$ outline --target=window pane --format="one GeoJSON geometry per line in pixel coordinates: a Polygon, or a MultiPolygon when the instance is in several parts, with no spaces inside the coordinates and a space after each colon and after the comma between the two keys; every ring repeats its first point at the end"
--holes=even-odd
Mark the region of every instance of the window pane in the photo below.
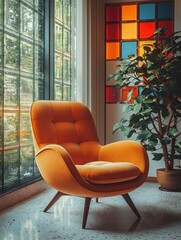
{"type": "Polygon", "coordinates": [[[136,50],[137,46],[137,42],[122,42],[122,57],[123,59],[128,57],[129,55],[136,54],[137,52],[137,48],[136,50]]]}
{"type": "Polygon", "coordinates": [[[146,45],[152,48],[152,46],[154,42],[155,41],[151,41],[147,40],[149,41],[139,41],[138,54],[139,56],[143,56],[144,52],[144,48],[143,50],[144,45],[146,45]]]}
{"type": "Polygon", "coordinates": [[[28,1],[6,0],[3,5],[1,0],[0,3],[0,57],[1,55],[0,62],[1,71],[0,82],[0,124],[1,128],[0,133],[0,191],[4,192],[22,183],[27,180],[27,176],[33,180],[40,176],[40,174],[37,170],[36,165],[34,162],[34,154],[30,124],[29,110],[32,102],[39,99],[43,99],[44,89],[44,9],[43,0],[26,0],[28,1]]]}
{"type": "Polygon", "coordinates": [[[107,42],[106,45],[106,60],[114,60],[118,57],[120,56],[120,43],[118,42],[107,42]]]}
{"type": "Polygon", "coordinates": [[[163,32],[165,32],[165,36],[168,36],[173,33],[174,30],[173,21],[159,21],[158,23],[158,27],[163,27],[165,31],[163,32]]]}
{"type": "Polygon", "coordinates": [[[153,3],[147,3],[145,4],[140,4],[139,7],[140,7],[139,10],[139,16],[140,20],[144,20],[155,19],[155,4],[153,3]]]}
{"type": "Polygon", "coordinates": [[[34,177],[33,176],[34,171],[33,170],[34,165],[32,159],[33,154],[34,150],[32,146],[30,147],[26,146],[28,147],[22,147],[20,153],[20,162],[21,166],[20,171],[20,179],[22,182],[29,179],[30,178],[34,177]]]}
{"type": "Polygon", "coordinates": [[[76,83],[75,73],[76,69],[72,66],[74,65],[76,60],[76,51],[75,47],[76,39],[76,31],[75,33],[76,25],[76,19],[75,15],[76,9],[76,1],[72,0],[55,0],[55,7],[54,26],[54,30],[55,34],[54,39],[55,46],[54,55],[54,75],[55,79],[54,86],[54,100],[75,100],[75,94],[73,90],[76,83]]]}
{"type": "Polygon", "coordinates": [[[161,19],[169,19],[173,18],[173,3],[171,2],[165,2],[161,3],[158,3],[158,18],[161,19]]]}
{"type": "Polygon", "coordinates": [[[106,86],[106,103],[118,103],[120,100],[120,89],[115,88],[115,86],[106,86]]]}
{"type": "Polygon", "coordinates": [[[137,20],[137,5],[123,5],[122,8],[122,21],[135,20],[137,20]]]}
{"type": "Polygon", "coordinates": [[[106,24],[106,40],[108,41],[112,40],[110,41],[119,40],[120,40],[120,24],[106,24]]]}
{"type": "Polygon", "coordinates": [[[19,150],[17,149],[12,149],[14,150],[10,150],[4,151],[4,186],[5,188],[9,188],[18,184],[19,182],[19,150]]]}
{"type": "Polygon", "coordinates": [[[106,6],[106,22],[109,22],[120,21],[120,6],[106,6]]]}
{"type": "Polygon", "coordinates": [[[139,25],[139,38],[148,38],[152,36],[156,29],[156,25],[155,22],[140,22],[139,25]]]}
{"type": "Polygon", "coordinates": [[[122,26],[122,39],[137,39],[137,23],[123,23],[122,26]]]}

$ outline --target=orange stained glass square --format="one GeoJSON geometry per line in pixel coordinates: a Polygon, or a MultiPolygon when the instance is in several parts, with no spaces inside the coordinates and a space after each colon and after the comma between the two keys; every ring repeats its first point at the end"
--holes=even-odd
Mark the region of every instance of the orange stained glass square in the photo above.
{"type": "Polygon", "coordinates": [[[123,5],[122,8],[122,21],[133,20],[137,20],[137,5],[123,5]]]}
{"type": "Polygon", "coordinates": [[[151,44],[152,46],[154,42],[155,41],[139,41],[138,48],[138,54],[139,56],[143,56],[144,52],[144,48],[143,50],[144,45],[148,45],[149,48],[150,46],[152,50],[151,44]]]}
{"type": "Polygon", "coordinates": [[[114,60],[118,57],[120,56],[120,43],[118,42],[107,42],[106,45],[106,60],[114,60]]]}
{"type": "Polygon", "coordinates": [[[137,23],[123,23],[122,26],[122,38],[123,40],[132,39],[137,39],[137,23]]]}
{"type": "Polygon", "coordinates": [[[140,22],[139,25],[139,37],[142,38],[147,38],[151,37],[154,33],[156,28],[156,26],[155,22],[140,22]]]}

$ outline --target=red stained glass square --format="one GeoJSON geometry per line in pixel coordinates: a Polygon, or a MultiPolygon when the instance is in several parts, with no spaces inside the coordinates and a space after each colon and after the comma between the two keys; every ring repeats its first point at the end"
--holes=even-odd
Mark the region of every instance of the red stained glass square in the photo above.
{"type": "Polygon", "coordinates": [[[106,6],[106,22],[116,22],[120,21],[120,6],[106,6]]]}
{"type": "Polygon", "coordinates": [[[150,38],[154,33],[156,29],[156,25],[155,22],[140,22],[139,25],[139,37],[142,38],[150,38]]]}
{"type": "Polygon", "coordinates": [[[106,103],[116,103],[120,101],[120,89],[118,89],[113,86],[106,86],[106,103]]]}
{"type": "Polygon", "coordinates": [[[161,27],[163,27],[165,30],[165,37],[166,37],[173,33],[174,30],[173,21],[159,21],[158,24],[159,29],[161,27]]]}
{"type": "Polygon", "coordinates": [[[120,40],[120,24],[106,24],[106,41],[112,40],[112,41],[116,40],[120,40]]]}
{"type": "Polygon", "coordinates": [[[135,97],[136,98],[138,95],[138,88],[136,88],[132,86],[129,86],[122,88],[122,96],[121,101],[123,104],[126,100],[127,102],[127,98],[129,91],[133,89],[132,97],[129,102],[129,103],[133,103],[135,97]]]}

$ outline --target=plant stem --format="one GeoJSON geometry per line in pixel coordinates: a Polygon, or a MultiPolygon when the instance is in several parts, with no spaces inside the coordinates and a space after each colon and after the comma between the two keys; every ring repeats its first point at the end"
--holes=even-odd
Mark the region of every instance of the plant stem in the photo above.
{"type": "Polygon", "coordinates": [[[165,165],[165,167],[167,171],[171,170],[170,167],[168,159],[168,150],[167,145],[161,142],[162,139],[164,134],[163,131],[162,127],[163,123],[162,125],[162,120],[160,111],[158,111],[158,124],[160,136],[160,140],[163,152],[164,159],[165,165]]]}

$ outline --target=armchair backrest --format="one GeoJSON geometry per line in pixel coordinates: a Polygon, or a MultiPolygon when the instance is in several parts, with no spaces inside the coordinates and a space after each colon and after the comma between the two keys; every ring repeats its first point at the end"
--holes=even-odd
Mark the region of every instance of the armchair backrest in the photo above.
{"type": "Polygon", "coordinates": [[[98,157],[98,153],[101,146],[100,145],[97,133],[92,115],[89,110],[86,106],[80,103],[76,102],[54,101],[48,101],[44,100],[42,101],[38,101],[33,103],[31,107],[31,116],[32,128],[35,145],[35,150],[36,152],[40,149],[46,145],[51,144],[57,144],[63,146],[69,153],[73,160],[75,164],[81,164],[86,163],[92,161],[96,161],[98,157]]]}

